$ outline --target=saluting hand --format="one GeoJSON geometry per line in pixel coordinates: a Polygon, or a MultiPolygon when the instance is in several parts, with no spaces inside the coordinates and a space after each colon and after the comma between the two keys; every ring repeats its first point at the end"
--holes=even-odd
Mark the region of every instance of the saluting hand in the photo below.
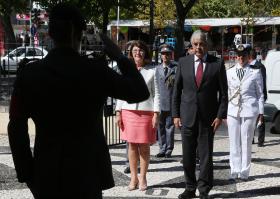
{"type": "Polygon", "coordinates": [[[215,133],[218,128],[221,124],[222,123],[222,119],[216,118],[215,119],[211,125],[213,128],[213,132],[215,133]]]}
{"type": "Polygon", "coordinates": [[[108,36],[104,34],[100,34],[100,36],[104,44],[104,49],[106,53],[111,59],[115,60],[122,56],[122,53],[120,49],[108,36]]]}

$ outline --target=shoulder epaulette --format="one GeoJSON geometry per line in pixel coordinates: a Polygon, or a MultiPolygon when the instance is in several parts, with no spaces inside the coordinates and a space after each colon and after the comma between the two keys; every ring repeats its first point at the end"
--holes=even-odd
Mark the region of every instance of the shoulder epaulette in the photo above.
{"type": "Polygon", "coordinates": [[[225,68],[227,69],[225,70],[229,70],[229,69],[234,67],[236,65],[232,65],[225,68]]]}
{"type": "Polygon", "coordinates": [[[260,69],[260,66],[256,65],[249,65],[250,68],[255,69],[260,69]]]}

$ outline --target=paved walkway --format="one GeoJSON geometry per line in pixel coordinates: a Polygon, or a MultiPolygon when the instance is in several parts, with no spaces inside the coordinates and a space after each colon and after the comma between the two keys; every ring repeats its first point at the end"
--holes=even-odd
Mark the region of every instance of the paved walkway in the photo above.
{"type": "MultiPolygon", "coordinates": [[[[210,193],[213,198],[267,198],[276,199],[280,198],[280,135],[275,136],[269,135],[266,139],[265,147],[260,148],[253,144],[253,158],[251,170],[251,176],[248,182],[229,183],[228,178],[229,171],[228,156],[228,137],[222,133],[218,133],[215,138],[214,153],[214,186],[210,193]]],[[[114,176],[116,184],[114,188],[104,191],[104,198],[110,199],[125,198],[176,198],[184,189],[184,180],[182,168],[180,163],[181,157],[181,144],[180,135],[176,133],[175,149],[172,158],[168,159],[163,158],[159,159],[154,156],[158,151],[158,144],[151,146],[151,152],[152,156],[147,177],[149,187],[147,191],[143,192],[137,190],[129,192],[127,188],[129,181],[129,175],[123,173],[125,166],[124,162],[125,158],[125,145],[112,147],[110,150],[112,160],[114,176]]],[[[14,168],[8,142],[7,135],[3,134],[0,137],[0,199],[33,199],[25,185],[17,182],[14,168]]],[[[31,143],[34,139],[34,136],[32,136],[31,143]]]]}

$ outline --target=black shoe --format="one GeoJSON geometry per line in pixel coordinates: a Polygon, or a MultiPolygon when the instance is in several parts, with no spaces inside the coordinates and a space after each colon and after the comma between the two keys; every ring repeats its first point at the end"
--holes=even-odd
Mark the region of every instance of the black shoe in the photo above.
{"type": "Polygon", "coordinates": [[[191,191],[185,190],[183,193],[178,196],[178,199],[188,199],[195,198],[196,197],[195,192],[196,191],[191,191]]]}
{"type": "Polygon", "coordinates": [[[155,156],[158,158],[160,158],[165,157],[165,153],[159,153],[155,156]]]}
{"type": "Polygon", "coordinates": [[[202,193],[204,194],[200,194],[199,197],[201,199],[209,199],[210,198],[208,194],[202,193]]]}
{"type": "Polygon", "coordinates": [[[254,138],[253,137],[252,144],[255,144],[254,138]]]}
{"type": "Polygon", "coordinates": [[[127,166],[124,170],[124,173],[127,174],[131,172],[130,169],[129,165],[128,168],[127,166]]]}
{"type": "Polygon", "coordinates": [[[264,144],[262,143],[258,143],[258,147],[264,147],[264,144]]]}
{"type": "Polygon", "coordinates": [[[182,160],[181,158],[180,163],[183,164],[183,159],[182,160]]]}
{"type": "Polygon", "coordinates": [[[167,154],[165,154],[165,158],[171,158],[171,154],[169,153],[167,154]]]}

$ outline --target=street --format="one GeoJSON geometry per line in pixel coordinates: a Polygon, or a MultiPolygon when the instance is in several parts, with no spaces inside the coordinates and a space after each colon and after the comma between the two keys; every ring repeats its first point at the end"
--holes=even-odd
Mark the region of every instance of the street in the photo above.
{"type": "MultiPolygon", "coordinates": [[[[229,170],[228,156],[229,146],[226,128],[222,127],[215,135],[214,152],[214,186],[210,193],[212,198],[279,198],[280,192],[280,135],[274,135],[269,133],[267,127],[265,147],[258,147],[255,143],[253,146],[251,172],[249,181],[245,182],[238,181],[234,184],[228,180],[229,170]]],[[[177,132],[175,136],[175,148],[171,158],[167,159],[163,158],[154,158],[158,151],[158,144],[151,145],[151,160],[147,176],[148,184],[148,189],[143,192],[137,190],[128,192],[127,187],[129,183],[129,174],[124,174],[123,171],[125,167],[125,145],[119,145],[110,147],[110,152],[112,161],[114,177],[116,186],[103,192],[104,198],[110,199],[121,198],[176,198],[185,188],[182,166],[180,162],[182,158],[181,153],[181,141],[180,134],[177,132]]],[[[17,182],[16,176],[10,151],[8,142],[8,138],[6,134],[1,134],[0,137],[0,191],[1,199],[33,199],[26,186],[17,182]]],[[[31,139],[31,145],[33,145],[34,137],[32,134],[31,139]]],[[[255,140],[258,138],[255,135],[255,140]]]]}

